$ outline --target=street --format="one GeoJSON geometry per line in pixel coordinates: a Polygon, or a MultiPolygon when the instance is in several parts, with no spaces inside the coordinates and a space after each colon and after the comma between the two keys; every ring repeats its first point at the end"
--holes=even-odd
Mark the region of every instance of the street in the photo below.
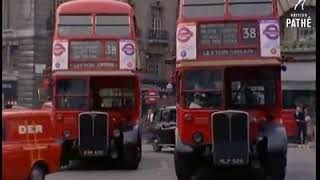
{"type": "MultiPolygon", "coordinates": [[[[137,171],[115,170],[108,169],[98,170],[92,170],[91,171],[92,167],[85,167],[82,165],[77,165],[53,174],[47,175],[46,180],[91,180],[108,180],[106,179],[115,180],[165,180],[176,180],[173,161],[173,149],[166,149],[162,152],[158,153],[153,152],[151,145],[143,145],[143,157],[138,170],[137,171]]],[[[287,173],[286,180],[314,180],[316,179],[315,175],[316,171],[315,164],[315,149],[303,149],[295,147],[290,147],[288,154],[288,160],[287,173]]]]}

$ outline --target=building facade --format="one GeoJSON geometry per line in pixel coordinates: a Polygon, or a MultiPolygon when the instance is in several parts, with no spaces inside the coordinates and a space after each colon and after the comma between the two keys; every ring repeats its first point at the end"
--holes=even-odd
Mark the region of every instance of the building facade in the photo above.
{"type": "Polygon", "coordinates": [[[132,5],[135,10],[139,35],[139,59],[140,57],[139,67],[141,74],[143,85],[146,88],[165,88],[171,77],[174,70],[175,66],[166,63],[167,60],[172,58],[175,54],[175,41],[176,21],[178,4],[178,0],[121,0],[132,5]]]}
{"type": "MultiPolygon", "coordinates": [[[[304,5],[304,9],[302,11],[301,6],[297,6],[296,11],[294,8],[298,0],[289,1],[285,0],[279,0],[279,8],[281,31],[281,46],[282,54],[285,58],[284,64],[287,68],[286,72],[282,72],[283,106],[286,109],[291,109],[298,105],[308,106],[311,111],[311,115],[315,118],[316,106],[316,33],[316,0],[307,0],[304,5]],[[295,17],[301,15],[305,15],[305,18],[310,18],[310,27],[306,27],[302,25],[298,26],[297,22],[293,27],[290,23],[295,17]]],[[[304,18],[299,17],[300,19],[304,18]]]]}
{"type": "Polygon", "coordinates": [[[178,5],[178,0],[121,0],[132,5],[135,10],[139,35],[139,66],[142,83],[142,111],[145,115],[149,108],[153,109],[159,107],[171,105],[175,105],[175,93],[168,93],[166,88],[175,70],[175,63],[168,64],[167,61],[172,60],[175,55],[175,39],[177,11],[178,5]],[[154,91],[157,93],[157,97],[152,101],[148,97],[149,91],[154,91]]]}
{"type": "Polygon", "coordinates": [[[51,15],[52,17],[53,2],[48,0],[43,1],[33,0],[2,0],[2,78],[2,85],[4,100],[7,103],[15,102],[19,105],[29,107],[40,105],[39,97],[43,95],[41,89],[41,82],[43,75],[43,71],[51,61],[51,47],[52,21],[51,15]]]}

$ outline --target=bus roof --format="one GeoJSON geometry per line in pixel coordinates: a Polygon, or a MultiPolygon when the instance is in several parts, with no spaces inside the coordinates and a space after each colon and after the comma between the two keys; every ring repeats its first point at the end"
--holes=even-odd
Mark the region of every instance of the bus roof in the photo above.
{"type": "Polygon", "coordinates": [[[71,1],[61,4],[57,9],[57,14],[85,14],[98,13],[119,14],[130,14],[134,13],[132,7],[128,4],[123,2],[112,0],[74,0],[76,1],[71,1]]]}

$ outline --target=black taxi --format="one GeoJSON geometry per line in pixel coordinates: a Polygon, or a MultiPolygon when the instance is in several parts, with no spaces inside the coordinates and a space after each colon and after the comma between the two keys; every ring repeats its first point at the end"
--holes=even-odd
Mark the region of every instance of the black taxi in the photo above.
{"type": "Polygon", "coordinates": [[[152,122],[152,132],[153,136],[152,141],[152,145],[155,152],[159,152],[161,151],[163,147],[174,147],[175,145],[175,139],[176,119],[176,107],[174,106],[166,106],[168,107],[161,108],[157,110],[155,114],[154,119],[152,122]]]}

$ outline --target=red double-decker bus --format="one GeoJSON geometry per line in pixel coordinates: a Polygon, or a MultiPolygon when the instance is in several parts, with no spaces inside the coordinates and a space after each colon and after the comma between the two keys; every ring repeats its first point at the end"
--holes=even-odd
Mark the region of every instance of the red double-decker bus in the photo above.
{"type": "Polygon", "coordinates": [[[179,15],[177,23],[176,75],[177,83],[177,121],[175,155],[175,170],[179,180],[189,180],[198,168],[205,163],[209,167],[213,168],[213,173],[228,172],[224,174],[233,174],[231,170],[243,170],[264,169],[264,177],[269,177],[273,180],[283,180],[285,176],[287,147],[287,137],[285,129],[281,123],[282,100],[281,95],[281,74],[279,26],[276,0],[180,0],[179,15]]]}
{"type": "Polygon", "coordinates": [[[76,0],[61,4],[57,9],[55,26],[52,61],[53,107],[54,116],[57,124],[57,135],[63,141],[62,164],[66,164],[69,160],[101,157],[116,160],[121,160],[123,165],[130,169],[137,169],[141,158],[141,140],[139,124],[141,100],[140,96],[140,81],[136,72],[137,56],[137,38],[133,8],[126,3],[110,0],[76,0]]]}

